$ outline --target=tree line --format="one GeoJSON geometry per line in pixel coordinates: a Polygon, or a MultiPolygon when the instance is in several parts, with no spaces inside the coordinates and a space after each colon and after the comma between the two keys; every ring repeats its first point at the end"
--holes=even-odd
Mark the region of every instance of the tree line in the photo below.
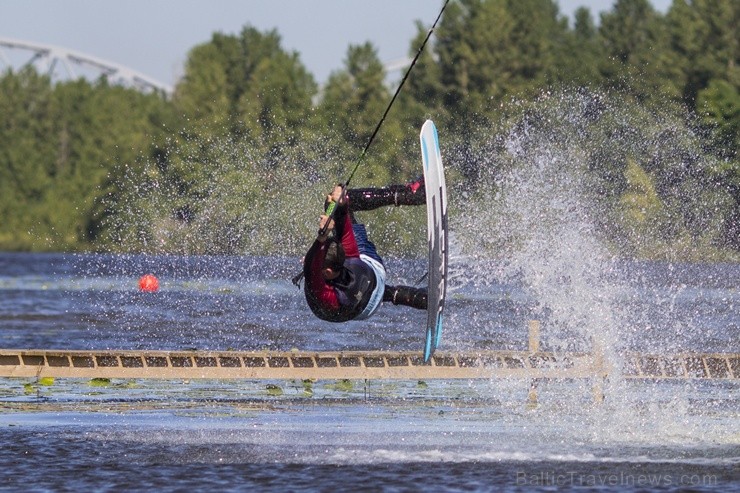
{"type": "MultiPolygon", "coordinates": [[[[127,251],[221,254],[300,254],[312,239],[323,194],[354,165],[394,92],[373,44],[349,45],[343,65],[320,87],[295,52],[284,50],[277,30],[262,32],[247,24],[239,34],[214,33],[210,41],[192,48],[172,97],[109,85],[106,80],[54,82],[30,68],[3,73],[0,82],[0,250],[127,251]]],[[[680,243],[697,258],[736,258],[740,250],[740,40],[740,4],[732,0],[675,0],[665,15],[655,10],[647,0],[619,0],[597,20],[587,8],[577,9],[572,24],[560,13],[554,0],[452,0],[356,175],[355,186],[383,185],[419,175],[418,129],[426,117],[434,119],[444,136],[443,148],[453,189],[474,195],[490,182],[486,177],[525,164],[507,158],[502,136],[533,127],[582,138],[584,171],[593,183],[594,199],[602,209],[600,231],[620,254],[641,257],[664,257],[663,249],[680,243]],[[582,105],[573,125],[573,104],[582,105]]],[[[381,244],[392,253],[404,254],[424,240],[404,225],[423,222],[417,210],[372,218],[381,244]]],[[[409,55],[415,55],[429,28],[417,22],[417,34],[409,43],[409,55]]]]}

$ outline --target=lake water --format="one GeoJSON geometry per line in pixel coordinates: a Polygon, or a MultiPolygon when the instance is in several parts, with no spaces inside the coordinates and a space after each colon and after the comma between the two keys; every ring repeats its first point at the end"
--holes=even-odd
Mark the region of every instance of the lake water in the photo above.
{"type": "MultiPolygon", "coordinates": [[[[637,381],[620,379],[617,373],[607,384],[604,404],[592,402],[589,382],[567,381],[541,382],[538,406],[527,405],[528,382],[516,380],[441,382],[348,382],[118,381],[56,380],[51,386],[29,379],[0,379],[0,491],[36,491],[150,489],[169,491],[212,488],[220,490],[359,491],[552,491],[572,488],[603,491],[740,491],[740,386],[737,381],[637,381]]],[[[299,267],[298,259],[289,258],[7,254],[0,254],[0,348],[63,349],[421,350],[424,315],[410,308],[385,306],[369,321],[329,325],[311,316],[300,291],[288,281],[299,267]],[[159,277],[159,293],[138,293],[137,279],[149,271],[159,277]]],[[[464,259],[453,262],[451,294],[441,350],[526,349],[528,319],[541,319],[544,350],[587,350],[594,341],[607,346],[608,356],[617,369],[623,352],[740,352],[740,266],[620,262],[599,271],[598,281],[584,286],[579,279],[561,279],[563,296],[544,296],[494,262],[467,265],[464,259]]],[[[389,259],[391,282],[412,283],[424,274],[424,263],[389,259]]]]}

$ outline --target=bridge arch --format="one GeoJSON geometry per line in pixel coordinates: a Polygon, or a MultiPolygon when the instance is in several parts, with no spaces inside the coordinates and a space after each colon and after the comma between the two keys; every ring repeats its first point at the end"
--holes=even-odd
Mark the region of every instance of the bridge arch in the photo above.
{"type": "Polygon", "coordinates": [[[54,80],[75,79],[81,77],[97,78],[102,75],[106,77],[110,83],[135,88],[144,92],[160,92],[169,97],[174,92],[172,87],[125,66],[76,51],[57,46],[0,37],[0,71],[4,67],[8,68],[34,66],[40,73],[44,73],[54,80]]]}

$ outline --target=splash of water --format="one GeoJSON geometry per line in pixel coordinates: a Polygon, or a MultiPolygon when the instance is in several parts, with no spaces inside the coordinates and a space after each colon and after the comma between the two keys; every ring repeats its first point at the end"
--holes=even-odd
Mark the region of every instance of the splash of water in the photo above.
{"type": "Polygon", "coordinates": [[[620,288],[608,280],[615,259],[600,237],[599,226],[604,208],[594,199],[588,174],[589,156],[585,138],[593,121],[594,102],[583,96],[561,95],[559,101],[548,100],[544,104],[544,113],[526,115],[502,135],[493,136],[498,141],[486,148],[492,153],[483,159],[484,166],[480,186],[473,201],[474,212],[467,216],[472,224],[457,223],[455,229],[465,252],[474,252],[475,259],[492,255],[502,260],[495,273],[483,269],[474,273],[475,283],[496,281],[521,285],[534,301],[533,315],[546,322],[545,344],[556,351],[604,351],[608,366],[617,366],[621,346],[618,330],[622,323],[618,306],[620,288]],[[487,231],[487,235],[471,236],[471,231],[487,231]]]}
{"type": "MultiPolygon", "coordinates": [[[[631,158],[658,166],[670,153],[665,145],[667,133],[673,136],[675,152],[690,150],[697,161],[702,153],[691,146],[691,133],[675,119],[652,116],[642,109],[622,105],[604,94],[566,93],[545,96],[522,111],[520,119],[500,125],[505,129],[495,131],[476,158],[480,166],[479,189],[467,192],[469,212],[453,219],[459,251],[452,270],[465,270],[470,285],[499,284],[520,287],[531,301],[531,315],[543,321],[543,347],[556,351],[581,351],[602,355],[609,378],[605,388],[606,405],[578,418],[576,428],[590,430],[593,437],[623,440],[652,440],[650,432],[667,435],[690,422],[690,391],[671,393],[658,404],[640,390],[633,389],[621,376],[625,352],[634,341],[632,335],[651,323],[633,312],[634,287],[621,278],[619,250],[607,233],[621,220],[612,213],[629,184],[625,174],[631,158]]],[[[658,236],[646,220],[642,237],[636,239],[646,242],[658,236]]],[[[698,199],[690,194],[683,198],[689,203],[698,199]]],[[[676,313],[663,314],[666,319],[676,318],[676,313]]],[[[474,325],[466,325],[466,330],[481,330],[474,325]]],[[[648,352],[656,348],[642,346],[638,349],[648,352]]],[[[590,382],[583,383],[587,395],[590,382]]],[[[698,429],[686,433],[700,435],[698,429]]],[[[570,401],[577,408],[583,403],[570,401]]]]}

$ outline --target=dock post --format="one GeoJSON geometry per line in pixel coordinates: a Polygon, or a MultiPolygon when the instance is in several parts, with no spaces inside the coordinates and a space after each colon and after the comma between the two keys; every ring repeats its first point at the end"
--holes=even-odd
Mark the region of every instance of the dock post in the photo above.
{"type": "MultiPolygon", "coordinates": [[[[539,352],[540,346],[540,324],[539,320],[529,320],[528,325],[528,349],[531,355],[532,354],[539,352]]],[[[531,380],[528,395],[528,406],[532,407],[538,405],[538,396],[537,392],[539,381],[540,380],[535,378],[531,380]]]]}
{"type": "Polygon", "coordinates": [[[608,373],[605,365],[604,350],[603,346],[593,338],[593,347],[592,351],[594,375],[594,382],[592,391],[595,404],[602,404],[605,398],[604,391],[604,386],[608,373]]]}

